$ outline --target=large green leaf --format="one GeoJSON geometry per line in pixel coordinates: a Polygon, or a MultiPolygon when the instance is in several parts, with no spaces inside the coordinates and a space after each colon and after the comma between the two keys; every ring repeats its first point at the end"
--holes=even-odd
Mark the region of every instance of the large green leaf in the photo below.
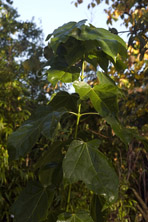
{"type": "Polygon", "coordinates": [[[79,40],[83,40],[81,41],[88,40],[96,40],[103,51],[114,59],[115,59],[118,53],[123,56],[125,57],[127,54],[126,45],[124,41],[118,36],[110,32],[109,31],[102,28],[97,28],[93,26],[89,25],[91,26],[82,25],[81,30],[82,30],[80,34],[76,37],[79,40]]]}
{"type": "Polygon", "coordinates": [[[78,181],[80,180],[84,182],[88,188],[89,189],[100,195],[104,196],[105,200],[109,202],[115,201],[117,197],[118,193],[118,178],[113,168],[106,158],[98,149],[100,143],[101,142],[97,140],[93,140],[88,142],[87,143],[82,141],[76,140],[74,140],[69,147],[69,148],[63,161],[63,172],[64,176],[69,183],[73,183],[78,181]]]}
{"type": "Polygon", "coordinates": [[[21,127],[10,135],[8,139],[8,146],[9,158],[13,160],[25,155],[26,153],[30,152],[33,147],[41,134],[48,138],[48,139],[52,139],[54,135],[61,117],[65,112],[65,110],[64,109],[60,109],[56,111],[54,111],[52,107],[49,105],[47,106],[43,106],[39,108],[38,109],[31,117],[30,119],[25,122],[24,123],[21,127]]]}
{"type": "Polygon", "coordinates": [[[69,213],[64,213],[60,215],[59,214],[58,221],[59,222],[64,222],[62,221],[69,222],[93,222],[92,218],[91,217],[88,212],[83,211],[81,212],[71,214],[69,213]]]}
{"type": "Polygon", "coordinates": [[[21,193],[19,197],[13,205],[11,209],[11,211],[14,216],[14,221],[17,222],[39,222],[46,219],[48,214],[48,210],[52,202],[54,194],[54,190],[50,190],[49,188],[44,187],[38,182],[30,182],[27,186],[21,193]]]}

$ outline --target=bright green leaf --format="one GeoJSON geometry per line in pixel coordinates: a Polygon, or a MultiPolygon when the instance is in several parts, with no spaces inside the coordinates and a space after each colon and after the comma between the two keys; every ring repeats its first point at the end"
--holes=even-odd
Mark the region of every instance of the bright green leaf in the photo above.
{"type": "Polygon", "coordinates": [[[56,85],[57,82],[60,81],[64,83],[67,83],[72,82],[78,79],[78,78],[80,74],[79,72],[73,73],[72,73],[68,71],[61,70],[49,69],[47,73],[48,73],[48,81],[54,85],[56,85]]]}
{"type": "Polygon", "coordinates": [[[80,82],[81,81],[75,81],[73,84],[74,87],[77,94],[78,93],[80,97],[80,99],[84,100],[82,99],[87,99],[88,97],[89,92],[91,91],[91,87],[86,83],[84,81],[80,82]]]}

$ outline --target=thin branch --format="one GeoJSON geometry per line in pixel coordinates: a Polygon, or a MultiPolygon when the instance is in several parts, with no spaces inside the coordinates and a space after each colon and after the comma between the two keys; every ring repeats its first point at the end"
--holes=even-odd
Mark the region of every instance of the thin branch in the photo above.
{"type": "Polygon", "coordinates": [[[89,131],[96,135],[98,135],[107,139],[110,138],[104,135],[94,131],[90,129],[89,130],[89,131]]]}
{"type": "Polygon", "coordinates": [[[137,199],[141,205],[143,209],[147,215],[148,217],[148,209],[145,203],[136,191],[137,190],[133,189],[132,190],[137,199]]]}
{"type": "Polygon", "coordinates": [[[131,31],[120,31],[117,33],[129,33],[131,31]]]}

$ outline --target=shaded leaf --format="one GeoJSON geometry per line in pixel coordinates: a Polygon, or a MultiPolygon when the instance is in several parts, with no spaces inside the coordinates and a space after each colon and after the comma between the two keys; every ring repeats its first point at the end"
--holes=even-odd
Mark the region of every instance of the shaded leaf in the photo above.
{"type": "Polygon", "coordinates": [[[103,206],[98,196],[94,194],[91,201],[90,209],[90,213],[94,221],[95,222],[105,222],[105,217],[104,219],[105,213],[106,212],[102,211],[103,206]]]}
{"type": "Polygon", "coordinates": [[[48,217],[46,221],[43,222],[57,222],[58,216],[59,213],[55,212],[50,212],[48,215],[48,217]]]}
{"type": "Polygon", "coordinates": [[[88,143],[82,141],[76,140],[74,140],[69,147],[69,148],[63,161],[63,173],[65,178],[69,183],[73,183],[78,181],[80,180],[84,182],[88,188],[99,195],[103,195],[107,202],[111,202],[116,200],[118,193],[118,179],[116,174],[113,168],[110,164],[107,159],[98,149],[99,145],[100,145],[100,141],[96,140],[94,140],[87,142],[88,143]]]}
{"type": "Polygon", "coordinates": [[[98,65],[105,71],[107,72],[107,70],[109,62],[109,56],[106,55],[103,51],[99,49],[96,49],[92,51],[87,54],[86,55],[85,57],[86,61],[93,65],[96,69],[98,65]]]}
{"type": "Polygon", "coordinates": [[[65,221],[70,222],[93,222],[92,218],[91,217],[88,212],[83,211],[81,212],[71,214],[69,213],[64,213],[60,215],[59,214],[58,221],[59,222],[63,222],[63,221],[67,222],[65,221]]]}
{"type": "Polygon", "coordinates": [[[46,166],[47,164],[52,163],[53,163],[53,167],[55,163],[56,166],[56,163],[60,162],[62,154],[62,149],[65,143],[60,141],[58,141],[54,142],[52,145],[51,144],[48,148],[39,159],[35,165],[35,169],[42,168],[46,166]]]}
{"type": "Polygon", "coordinates": [[[77,102],[79,98],[78,94],[74,93],[72,94],[68,94],[70,93],[63,91],[61,91],[59,92],[52,97],[52,100],[50,100],[50,104],[53,108],[54,106],[54,109],[58,109],[62,107],[64,107],[66,110],[71,111],[77,111],[77,102]]]}
{"type": "Polygon", "coordinates": [[[47,191],[47,188],[43,187],[42,186],[39,182],[30,182],[27,186],[21,193],[19,197],[15,202],[12,207],[11,210],[14,215],[14,221],[17,222],[39,222],[45,219],[46,219],[48,213],[48,209],[50,206],[52,202],[54,194],[53,190],[50,191],[50,195],[47,191]]]}
{"type": "Polygon", "coordinates": [[[22,156],[23,156],[29,152],[30,152],[33,147],[41,134],[51,140],[54,135],[61,117],[65,112],[65,110],[64,109],[60,109],[56,111],[54,111],[52,107],[48,105],[49,106],[43,106],[39,108],[38,109],[31,117],[30,119],[25,122],[24,123],[21,127],[10,135],[8,139],[8,148],[9,156],[10,160],[17,159],[22,156]]]}
{"type": "Polygon", "coordinates": [[[53,184],[54,185],[59,185],[59,184],[62,180],[63,175],[62,168],[61,164],[64,156],[63,156],[62,152],[62,148],[64,144],[65,143],[60,142],[56,142],[52,144],[46,152],[45,150],[43,157],[40,158],[36,165],[36,168],[40,168],[39,172],[39,176],[40,182],[44,185],[48,186],[53,184]]]}

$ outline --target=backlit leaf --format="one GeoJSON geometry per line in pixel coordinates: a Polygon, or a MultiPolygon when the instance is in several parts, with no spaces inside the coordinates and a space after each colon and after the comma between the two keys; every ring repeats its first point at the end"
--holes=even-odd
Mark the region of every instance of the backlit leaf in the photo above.
{"type": "Polygon", "coordinates": [[[78,79],[78,78],[80,74],[79,72],[76,72],[78,70],[73,70],[67,71],[67,70],[65,71],[63,70],[49,69],[47,73],[48,73],[48,81],[54,85],[56,85],[57,82],[60,81],[64,83],[67,83],[72,82],[78,79]],[[71,72],[72,71],[73,71],[75,72],[71,72]]]}

